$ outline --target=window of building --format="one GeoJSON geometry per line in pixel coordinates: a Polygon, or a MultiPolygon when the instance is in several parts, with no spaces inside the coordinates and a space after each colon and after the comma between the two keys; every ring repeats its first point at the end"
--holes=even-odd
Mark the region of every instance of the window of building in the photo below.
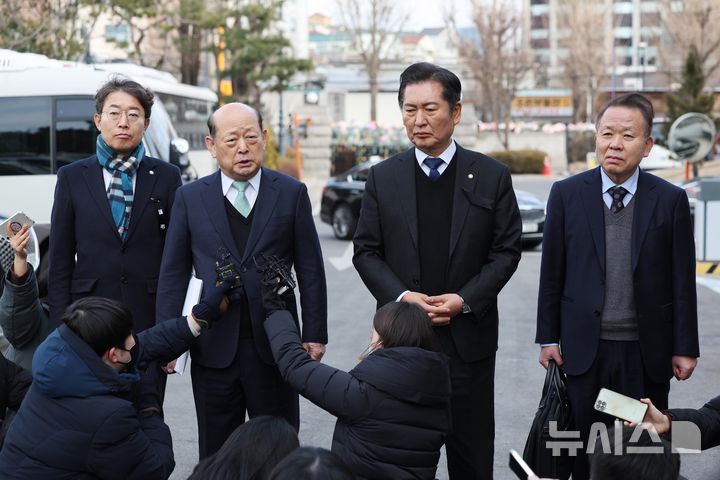
{"type": "Polygon", "coordinates": [[[619,46],[628,47],[632,45],[632,38],[614,38],[614,43],[616,47],[619,46]]]}
{"type": "Polygon", "coordinates": [[[545,49],[549,48],[549,39],[545,38],[541,38],[537,39],[531,39],[530,44],[532,49],[545,49]]]}
{"type": "Polygon", "coordinates": [[[547,29],[549,24],[549,20],[547,15],[535,15],[531,17],[531,29],[547,29]]]}
{"type": "Polygon", "coordinates": [[[615,14],[614,17],[614,25],[617,27],[632,27],[632,14],[615,14]]]}
{"type": "Polygon", "coordinates": [[[105,40],[109,42],[124,43],[129,43],[130,39],[130,33],[129,26],[125,24],[109,24],[105,26],[105,40]]]}

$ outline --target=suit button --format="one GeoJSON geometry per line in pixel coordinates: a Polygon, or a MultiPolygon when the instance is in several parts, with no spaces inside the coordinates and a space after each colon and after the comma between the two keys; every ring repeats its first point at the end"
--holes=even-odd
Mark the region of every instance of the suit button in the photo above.
{"type": "Polygon", "coordinates": [[[599,317],[601,315],[601,311],[600,310],[596,310],[592,313],[597,317],[599,317]]]}
{"type": "Polygon", "coordinates": [[[418,286],[420,285],[420,280],[416,278],[413,278],[412,283],[413,281],[413,285],[418,286]]]}
{"type": "Polygon", "coordinates": [[[247,268],[243,266],[241,269],[241,272],[244,273],[247,271],[247,268]]]}
{"type": "Polygon", "coordinates": [[[122,245],[120,251],[121,253],[125,253],[126,249],[126,246],[124,245],[122,245]]]}
{"type": "Polygon", "coordinates": [[[120,280],[122,284],[127,284],[127,277],[123,275],[123,276],[120,277],[120,280]]]}

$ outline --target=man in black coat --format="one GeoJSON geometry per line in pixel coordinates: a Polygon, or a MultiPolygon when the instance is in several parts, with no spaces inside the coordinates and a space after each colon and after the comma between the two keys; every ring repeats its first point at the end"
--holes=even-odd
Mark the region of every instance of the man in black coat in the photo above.
{"type": "Polygon", "coordinates": [[[0,354],[0,448],[2,447],[6,433],[12,420],[16,412],[19,408],[26,393],[30,386],[32,379],[30,373],[14,363],[6,359],[4,355],[0,354]]]}
{"type": "MultiPolygon", "coordinates": [[[[567,376],[567,389],[576,427],[586,440],[595,421],[611,422],[611,418],[592,409],[599,390],[604,387],[634,398],[649,397],[662,408],[667,408],[671,377],[684,380],[691,376],[699,355],[694,245],[688,198],[683,190],[638,168],[642,158],[648,155],[653,145],[651,133],[654,113],[651,102],[640,94],[632,93],[611,100],[598,114],[596,144],[599,167],[555,183],[549,195],[543,241],[538,306],[536,342],[541,345],[540,362],[546,368],[550,359],[563,366],[567,376]]],[[[581,451],[574,464],[573,480],[588,479],[588,459],[581,451]]]]}
{"type": "Polygon", "coordinates": [[[146,156],[142,140],[150,121],[153,93],[133,81],[117,78],[109,81],[96,94],[96,111],[94,122],[100,133],[97,139],[96,155],[59,168],[51,219],[52,232],[50,237],[48,295],[51,323],[57,327],[67,306],[75,300],[88,296],[101,296],[123,302],[131,309],[138,333],[155,324],[156,291],[168,220],[176,189],[181,185],[180,169],[164,161],[146,156]]]}
{"type": "Polygon", "coordinates": [[[354,264],[365,284],[377,301],[378,307],[395,300],[419,304],[430,316],[443,350],[450,358],[453,430],[446,443],[450,478],[492,478],[494,430],[494,374],[498,335],[497,295],[515,271],[521,255],[521,222],[508,168],[492,158],[463,148],[452,139],[453,132],[461,117],[461,84],[457,76],[446,69],[425,63],[408,66],[401,76],[398,98],[407,134],[415,147],[382,162],[370,169],[355,238],[354,264]]]}

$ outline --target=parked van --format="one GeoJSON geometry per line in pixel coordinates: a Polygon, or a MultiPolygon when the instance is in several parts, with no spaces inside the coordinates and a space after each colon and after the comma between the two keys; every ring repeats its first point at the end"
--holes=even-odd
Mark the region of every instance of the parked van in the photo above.
{"type": "MultiPolygon", "coordinates": [[[[45,56],[0,49],[0,217],[7,217],[18,211],[23,211],[36,221],[35,229],[38,237],[40,257],[46,252],[50,228],[50,221],[57,171],[62,166],[94,154],[98,132],[93,121],[95,110],[94,95],[103,83],[118,73],[88,65],[49,59],[45,56]]],[[[185,182],[195,178],[188,159],[189,143],[184,139],[179,137],[162,100],[156,95],[148,128],[143,138],[146,154],[173,163],[181,169],[185,182]]],[[[124,75],[145,85],[144,78],[131,75],[124,75]]],[[[150,88],[156,90],[163,80],[156,80],[150,88]]]]}

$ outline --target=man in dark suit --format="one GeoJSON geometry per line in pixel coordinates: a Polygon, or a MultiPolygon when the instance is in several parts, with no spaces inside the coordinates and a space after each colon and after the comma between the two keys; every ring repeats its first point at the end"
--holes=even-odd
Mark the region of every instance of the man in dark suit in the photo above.
{"type": "MultiPolygon", "coordinates": [[[[244,104],[230,103],[217,110],[208,121],[209,133],[205,142],[213,157],[217,159],[220,171],[178,189],[162,263],[158,294],[158,322],[180,315],[191,271],[204,282],[203,291],[213,288],[218,277],[216,262],[219,258],[226,267],[232,263],[243,284],[230,295],[237,300],[191,350],[193,388],[198,420],[200,459],[216,452],[232,431],[245,421],[245,416],[273,415],[283,417],[299,428],[298,396],[282,379],[275,365],[263,325],[265,317],[260,289],[261,277],[256,265],[264,263],[262,254],[276,256],[295,269],[300,288],[303,323],[302,336],[305,347],[317,361],[322,357],[327,341],[327,300],[323,261],[306,187],[291,177],[261,167],[267,138],[259,112],[244,104]]],[[[289,307],[297,323],[297,309],[294,303],[289,307]]]]}
{"type": "Polygon", "coordinates": [[[508,168],[490,157],[463,148],[452,139],[452,134],[461,117],[461,84],[457,76],[446,69],[427,63],[410,65],[401,75],[398,98],[407,135],[416,147],[392,157],[370,169],[355,238],[354,265],[379,306],[395,300],[419,304],[430,315],[443,350],[450,358],[453,430],[446,443],[449,475],[455,479],[492,478],[494,430],[494,371],[498,337],[497,295],[515,271],[521,255],[521,222],[508,168]]]}
{"type": "MultiPolygon", "coordinates": [[[[605,387],[634,398],[647,397],[661,408],[667,408],[670,378],[687,379],[692,373],[699,355],[695,275],[694,242],[687,196],[682,189],[639,169],[642,158],[648,155],[653,145],[651,134],[653,109],[649,101],[640,94],[629,94],[612,100],[600,111],[597,121],[596,152],[600,167],[555,183],[549,196],[543,243],[538,308],[536,342],[541,345],[540,362],[545,368],[551,358],[563,366],[568,376],[568,392],[577,428],[586,440],[593,422],[613,420],[594,411],[593,406],[600,388],[605,387]]],[[[587,456],[578,455],[572,476],[576,480],[588,478],[587,456]]]]}
{"type": "Polygon", "coordinates": [[[96,155],[59,168],[51,219],[52,230],[49,248],[49,302],[51,323],[57,326],[67,306],[81,297],[100,296],[123,302],[130,308],[138,333],[154,325],[156,290],[168,219],[176,190],[181,184],[179,168],[168,163],[145,155],[142,137],[150,122],[153,94],[136,82],[121,78],[115,78],[106,83],[96,94],[95,124],[101,134],[97,137],[96,155]]]}

